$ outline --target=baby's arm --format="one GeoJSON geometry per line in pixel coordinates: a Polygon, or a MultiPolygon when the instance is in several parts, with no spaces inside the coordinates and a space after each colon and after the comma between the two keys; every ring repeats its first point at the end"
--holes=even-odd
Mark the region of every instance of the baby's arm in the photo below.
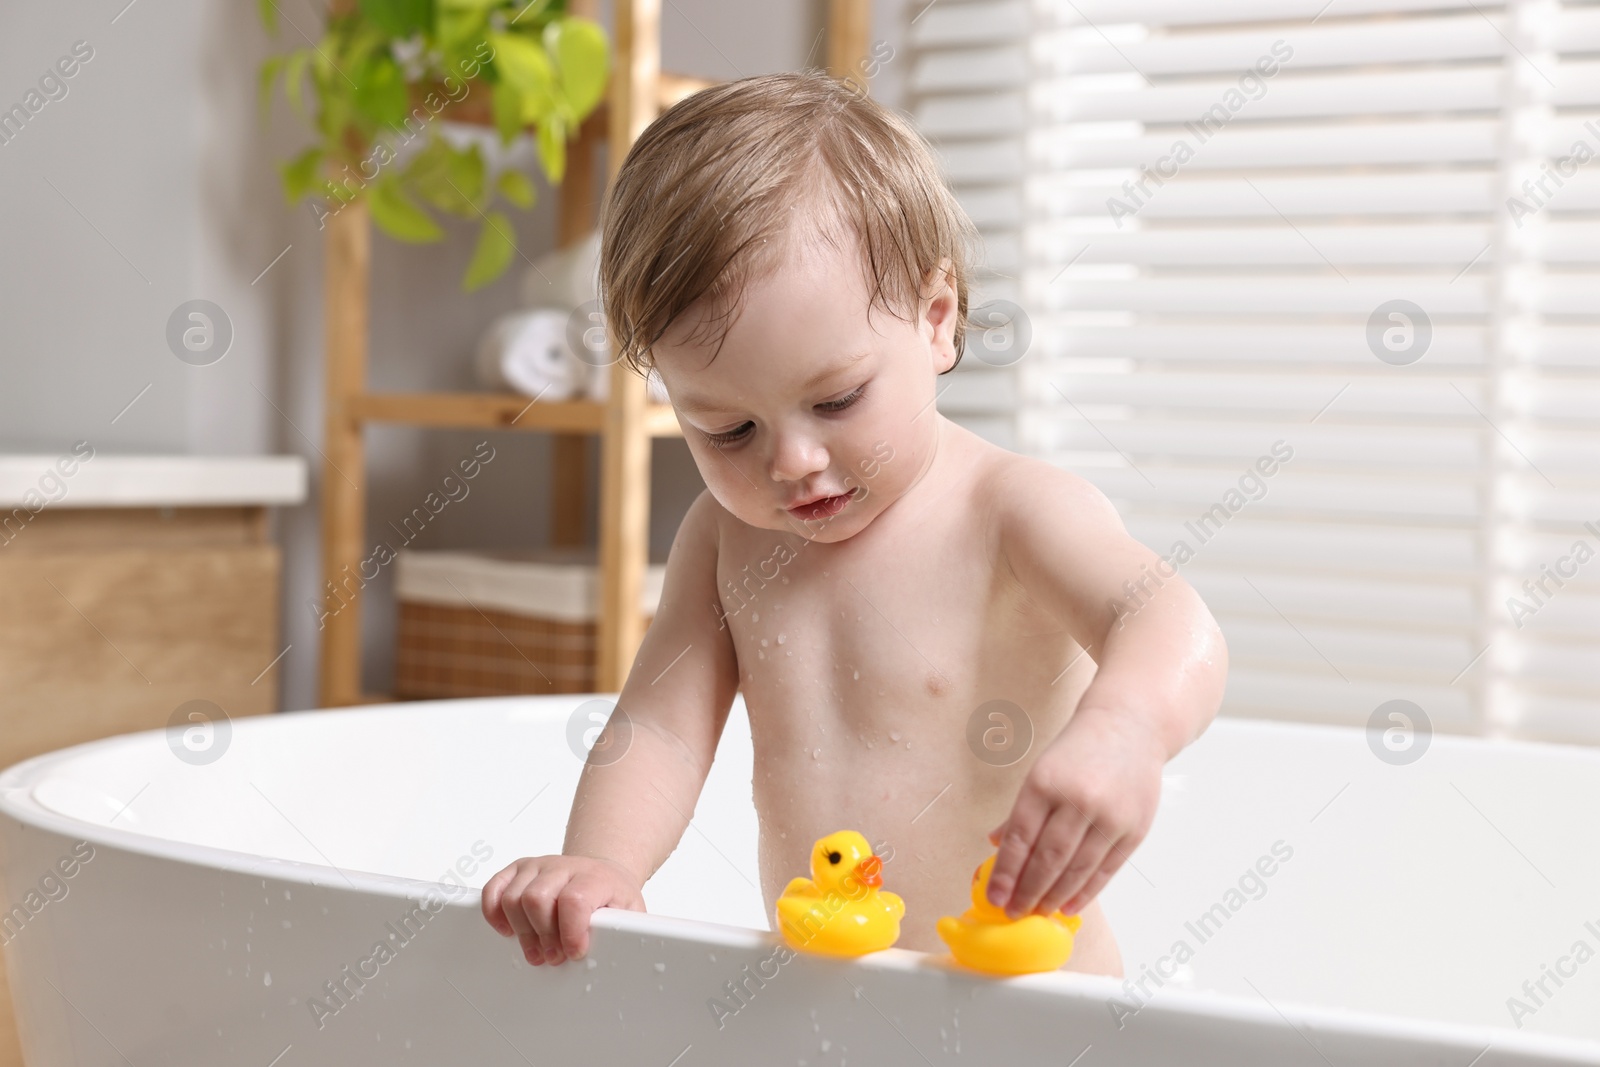
{"type": "Polygon", "coordinates": [[[1059,619],[1098,667],[1068,724],[1034,761],[1009,818],[990,835],[1000,847],[990,883],[990,900],[1015,916],[1032,911],[1077,913],[1090,902],[1148,832],[1159,799],[1161,767],[1204,730],[1220,704],[1227,674],[1227,652],[1220,630],[1195,590],[1149,549],[1131,538],[1106,496],[1084,479],[1039,461],[1019,458],[996,484],[999,555],[1025,589],[1059,619]]]}
{"type": "Polygon", "coordinates": [[[484,916],[504,936],[518,935],[529,963],[558,963],[586,952],[591,912],[609,906],[644,911],[641,887],[674,850],[687,825],[707,775],[739,681],[731,637],[716,611],[717,503],[704,492],[689,509],[672,545],[660,602],[605,731],[592,749],[574,798],[562,855],[522,858],[486,882],[481,900],[484,916]]]}

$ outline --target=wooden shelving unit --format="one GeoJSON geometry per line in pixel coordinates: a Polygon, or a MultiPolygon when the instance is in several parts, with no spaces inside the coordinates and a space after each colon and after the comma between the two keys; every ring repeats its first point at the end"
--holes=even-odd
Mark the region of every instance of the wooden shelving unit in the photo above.
{"type": "MultiPolygon", "coordinates": [[[[598,436],[601,451],[599,556],[602,583],[595,684],[602,691],[620,690],[642,635],[643,617],[638,608],[647,560],[651,439],[681,433],[672,408],[648,402],[644,381],[620,363],[612,366],[608,401],[533,402],[518,394],[372,393],[367,391],[371,227],[364,201],[355,201],[327,220],[325,244],[325,461],[321,487],[323,572],[325,579],[355,571],[366,552],[364,531],[366,495],[364,428],[370,423],[553,433],[553,543],[570,546],[581,541],[588,441],[598,436]]],[[[581,240],[597,225],[598,205],[592,198],[596,148],[607,145],[608,186],[634,140],[662,110],[711,82],[660,71],[660,0],[614,0],[614,67],[607,100],[583,123],[572,143],[561,189],[557,238],[561,248],[581,240]]],[[[360,684],[360,596],[356,593],[351,603],[326,619],[321,634],[319,700],[323,707],[383,701],[385,696],[363,693],[360,684]]],[[[857,64],[867,51],[869,0],[828,0],[828,70],[866,90],[857,64]]],[[[570,12],[595,19],[599,0],[572,0],[570,12]]],[[[490,117],[467,108],[449,113],[452,120],[488,122],[490,117]]]]}

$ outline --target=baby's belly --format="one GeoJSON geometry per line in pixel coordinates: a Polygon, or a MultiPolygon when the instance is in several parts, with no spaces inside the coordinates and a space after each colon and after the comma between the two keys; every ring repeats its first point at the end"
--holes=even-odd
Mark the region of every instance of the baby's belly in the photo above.
{"type": "MultiPolygon", "coordinates": [[[[1009,767],[979,758],[968,744],[967,712],[953,703],[939,715],[926,716],[939,702],[923,706],[924,718],[901,724],[886,708],[899,702],[887,698],[873,713],[853,717],[824,702],[805,709],[778,701],[775,708],[756,698],[750,714],[755,750],[753,792],[760,825],[760,878],[770,923],[774,902],[791,877],[809,876],[809,853],[816,840],[838,830],[855,829],[864,834],[884,860],[884,887],[904,897],[907,907],[899,947],[923,951],[943,951],[934,927],[940,915],[959,914],[969,906],[972,872],[993,851],[986,834],[1007,818],[1024,777],[1045,738],[1036,738],[1028,753],[1009,767]]],[[[1058,728],[1060,724],[1047,721],[1036,725],[1058,728]]]]}

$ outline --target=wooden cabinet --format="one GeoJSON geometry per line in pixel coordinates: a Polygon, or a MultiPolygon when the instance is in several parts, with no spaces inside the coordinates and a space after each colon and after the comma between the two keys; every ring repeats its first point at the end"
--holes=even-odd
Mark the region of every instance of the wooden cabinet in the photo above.
{"type": "Polygon", "coordinates": [[[210,700],[232,716],[266,713],[277,708],[280,646],[280,549],[268,540],[263,506],[44,510],[0,550],[0,767],[61,747],[110,735],[165,726],[176,708],[190,700],[210,700]]]}

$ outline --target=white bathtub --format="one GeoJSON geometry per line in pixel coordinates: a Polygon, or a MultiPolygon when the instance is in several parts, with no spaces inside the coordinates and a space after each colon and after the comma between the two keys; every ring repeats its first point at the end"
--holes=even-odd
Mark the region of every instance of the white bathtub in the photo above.
{"type": "Polygon", "coordinates": [[[1132,989],[1117,980],[1060,973],[997,981],[952,971],[937,958],[895,949],[856,963],[804,957],[778,964],[757,889],[748,723],[737,705],[691,830],[645,892],[652,914],[599,912],[588,963],[533,969],[480,918],[476,888],[517,856],[558,851],[580,763],[567,744],[569,714],[583,697],[451,701],[235,721],[224,756],[201,766],[178,760],[160,730],[97,742],[34,759],[0,774],[0,904],[12,910],[5,954],[29,1065],[183,1065],[530,1064],[1050,1064],[1113,1065],[1600,1064],[1600,960],[1571,956],[1576,941],[1600,949],[1600,752],[1440,738],[1410,767],[1380,762],[1362,731],[1223,721],[1171,765],[1155,830],[1103,896],[1133,981],[1156,967],[1174,977],[1132,989]],[[1546,965],[1569,973],[1516,1022],[1507,1005],[1546,965]],[[1193,952],[1181,969],[1169,953],[1180,940],[1193,952]]]}

